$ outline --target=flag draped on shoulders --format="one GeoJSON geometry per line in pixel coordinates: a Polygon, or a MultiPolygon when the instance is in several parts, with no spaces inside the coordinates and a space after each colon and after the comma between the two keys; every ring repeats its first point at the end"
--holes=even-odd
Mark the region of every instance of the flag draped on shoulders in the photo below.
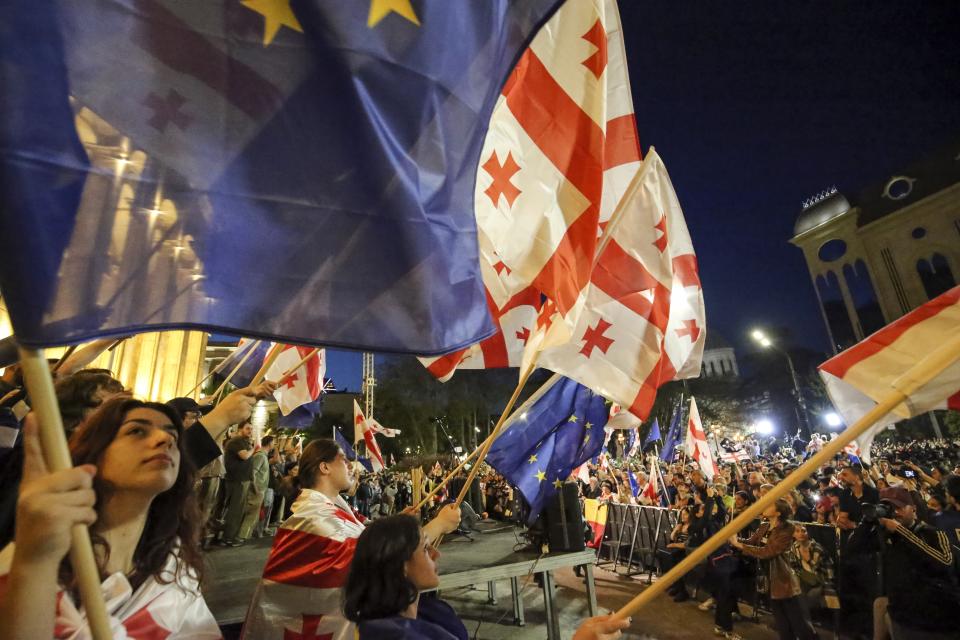
{"type": "Polygon", "coordinates": [[[278,530],[247,616],[242,637],[251,640],[285,640],[291,637],[319,637],[331,640],[354,640],[354,625],[344,618],[341,609],[341,588],[345,582],[354,553],[357,539],[364,530],[363,517],[356,514],[340,495],[334,501],[318,491],[304,489],[293,505],[293,515],[284,522],[278,530]]]}
{"type": "MultiPolygon", "coordinates": [[[[218,640],[222,637],[217,623],[201,595],[199,584],[192,576],[176,575],[177,559],[170,555],[163,570],[164,580],[173,579],[169,582],[161,582],[151,576],[134,591],[123,573],[112,574],[101,584],[113,638],[119,640],[186,638],[193,640],[218,640]]],[[[54,640],[90,640],[92,636],[83,610],[77,607],[69,593],[61,591],[58,595],[54,631],[54,640]]],[[[15,545],[9,544],[0,554],[0,600],[4,595],[15,545]]]]}
{"type": "MultiPolygon", "coordinates": [[[[832,403],[848,425],[852,425],[894,389],[898,378],[925,356],[933,352],[947,339],[960,334],[960,285],[921,306],[820,365],[819,370],[832,403]]],[[[960,409],[960,362],[955,362],[877,423],[875,427],[858,440],[863,459],[869,463],[872,440],[878,431],[900,420],[936,409],[960,409]]]]}
{"type": "Polygon", "coordinates": [[[474,196],[478,168],[490,160],[483,152],[488,125],[505,81],[534,34],[561,0],[457,2],[208,1],[148,0],[39,1],[5,4],[1,11],[0,82],[5,90],[0,109],[0,284],[20,343],[43,346],[156,329],[187,328],[256,336],[296,344],[317,344],[406,353],[441,354],[478,342],[493,332],[480,272],[474,196]]]}
{"type": "Polygon", "coordinates": [[[522,493],[530,506],[530,521],[534,520],[547,503],[577,467],[598,454],[602,445],[602,430],[609,413],[603,398],[574,381],[555,375],[508,418],[501,433],[488,452],[486,461],[522,493]]]}

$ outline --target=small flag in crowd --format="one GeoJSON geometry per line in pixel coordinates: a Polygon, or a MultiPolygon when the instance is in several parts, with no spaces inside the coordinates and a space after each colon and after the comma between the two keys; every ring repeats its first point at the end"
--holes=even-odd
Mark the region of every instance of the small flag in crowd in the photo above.
{"type": "Polygon", "coordinates": [[[375,432],[370,426],[368,421],[364,416],[356,400],[353,401],[354,410],[354,444],[362,440],[365,444],[366,452],[370,462],[373,471],[382,471],[385,467],[384,461],[375,437],[375,432]]]}
{"type": "Polygon", "coordinates": [[[660,455],[660,459],[666,462],[672,462],[676,446],[680,443],[683,437],[683,433],[681,429],[682,405],[682,395],[678,400],[673,415],[672,421],[660,455]]]}
{"type": "MultiPolygon", "coordinates": [[[[956,336],[960,330],[960,285],[921,306],[822,364],[819,369],[832,403],[848,425],[853,424],[893,390],[897,379],[926,355],[932,353],[949,337],[956,336]]],[[[899,420],[937,409],[960,409],[960,362],[955,362],[896,408],[859,439],[863,460],[869,464],[871,444],[876,433],[899,420]]]]}
{"type": "Polygon", "coordinates": [[[708,480],[712,481],[715,474],[719,472],[713,459],[695,400],[692,396],[688,421],[686,444],[686,450],[688,457],[695,461],[708,480]]]}
{"type": "Polygon", "coordinates": [[[298,406],[286,415],[281,414],[278,419],[277,425],[281,428],[294,429],[301,429],[310,428],[313,424],[316,418],[321,412],[321,401],[318,399],[298,406]]]}
{"type": "Polygon", "coordinates": [[[582,385],[556,374],[550,379],[508,418],[500,435],[490,448],[486,461],[522,493],[530,506],[530,522],[534,520],[546,504],[576,468],[597,454],[602,444],[600,435],[608,415],[604,399],[582,385]]]}
{"type": "Polygon", "coordinates": [[[643,447],[644,450],[659,441],[661,437],[658,419],[655,417],[648,433],[644,440],[643,447]]]}
{"type": "Polygon", "coordinates": [[[655,504],[657,503],[658,489],[657,474],[651,463],[651,468],[647,483],[644,488],[643,495],[645,497],[655,504]]]}
{"type": "Polygon", "coordinates": [[[343,435],[338,427],[334,427],[334,438],[335,440],[349,460],[356,460],[358,456],[356,452],[351,445],[345,436],[343,435]]]}
{"type": "Polygon", "coordinates": [[[367,423],[370,429],[375,433],[389,438],[393,438],[400,434],[402,430],[385,427],[372,417],[367,419],[367,423]]]}
{"type": "Polygon", "coordinates": [[[638,495],[639,489],[639,485],[635,474],[632,470],[628,469],[627,474],[628,482],[631,490],[631,494],[634,496],[638,495]]]}
{"type": "Polygon", "coordinates": [[[860,448],[855,439],[844,447],[843,451],[847,456],[851,463],[856,464],[860,464],[863,456],[860,448]]]}
{"type": "Polygon", "coordinates": [[[238,388],[242,388],[248,386],[262,366],[273,343],[266,341],[247,338],[242,338],[236,348],[214,370],[214,378],[221,382],[229,376],[231,384],[238,388]]]}
{"type": "Polygon", "coordinates": [[[598,549],[602,543],[607,517],[608,506],[607,503],[601,503],[595,499],[584,499],[584,518],[592,533],[592,537],[587,543],[587,547],[598,549]]]}
{"type": "Polygon", "coordinates": [[[285,382],[273,392],[282,415],[286,415],[300,406],[318,400],[323,388],[323,378],[326,368],[325,350],[289,345],[284,345],[266,374],[266,380],[280,381],[286,377],[285,382]],[[285,376],[294,366],[298,367],[289,376],[285,376]],[[304,364],[299,364],[306,356],[310,356],[304,364]]]}
{"type": "Polygon", "coordinates": [[[561,0],[416,3],[409,12],[371,13],[369,2],[183,2],[168,0],[58,2],[39,0],[5,9],[0,72],[5,99],[0,104],[0,285],[21,345],[44,346],[164,328],[207,329],[300,344],[327,344],[361,349],[428,354],[446,353],[486,338],[493,330],[480,273],[474,195],[479,171],[494,197],[513,200],[510,157],[481,152],[497,99],[518,57],[561,0]],[[130,206],[119,206],[117,197],[81,197],[86,185],[106,179],[130,206]]]}

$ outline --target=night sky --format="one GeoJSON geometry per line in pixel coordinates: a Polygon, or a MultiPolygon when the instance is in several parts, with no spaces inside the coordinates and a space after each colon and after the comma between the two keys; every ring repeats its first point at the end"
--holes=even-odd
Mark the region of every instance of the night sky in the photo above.
{"type": "MultiPolygon", "coordinates": [[[[829,343],[801,251],[788,243],[803,200],[834,185],[855,204],[859,190],[884,181],[904,166],[952,140],[960,141],[960,2],[893,2],[693,2],[620,0],[620,7],[639,132],[644,151],[652,144],[664,160],[683,207],[699,261],[707,308],[707,326],[734,344],[740,354],[749,348],[747,330],[756,325],[784,327],[792,334],[794,345],[829,352],[829,343]]],[[[341,386],[360,389],[360,354],[330,352],[328,374],[341,386]]]]}

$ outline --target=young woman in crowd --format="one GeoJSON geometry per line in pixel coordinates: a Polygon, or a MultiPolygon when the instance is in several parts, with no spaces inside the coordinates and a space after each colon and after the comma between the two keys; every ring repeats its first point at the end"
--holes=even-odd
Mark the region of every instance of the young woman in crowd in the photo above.
{"type": "MultiPolygon", "coordinates": [[[[421,592],[438,588],[439,582],[436,562],[441,553],[431,544],[430,536],[413,516],[402,514],[379,519],[368,526],[359,538],[344,589],[344,610],[346,617],[356,623],[360,640],[468,640],[467,630],[450,605],[434,596],[421,596],[421,592]]],[[[620,630],[629,627],[629,620],[613,621],[609,615],[585,620],[573,635],[573,640],[606,640],[620,637],[620,630]]]]}
{"type": "Polygon", "coordinates": [[[793,546],[794,526],[787,521],[792,512],[787,501],[781,498],[761,514],[768,520],[746,541],[740,541],[735,535],[730,538],[729,543],[745,555],[767,561],[767,576],[772,607],[780,640],[817,640],[818,636],[810,621],[809,615],[802,600],[799,581],[788,561],[786,554],[793,546]]]}
{"type": "MultiPolygon", "coordinates": [[[[666,550],[659,550],[658,554],[660,562],[661,575],[670,570],[685,557],[690,531],[690,527],[695,511],[701,507],[688,507],[680,510],[679,521],[670,534],[670,541],[666,546],[666,550]]],[[[677,603],[690,599],[682,580],[677,580],[667,592],[677,603]]]]}
{"type": "MultiPolygon", "coordinates": [[[[333,439],[316,439],[303,449],[295,482],[301,490],[292,507],[292,514],[278,529],[258,587],[248,612],[243,637],[258,640],[283,639],[287,628],[301,628],[305,616],[321,616],[317,634],[336,640],[353,639],[353,626],[343,616],[341,608],[341,589],[353,561],[357,540],[365,530],[366,519],[355,512],[341,495],[355,490],[357,479],[345,454],[333,439]]],[[[423,527],[431,541],[442,534],[454,531],[460,523],[460,509],[448,504],[440,510],[436,518],[423,527]]]]}
{"type": "Polygon", "coordinates": [[[36,422],[28,415],[24,429],[24,471],[19,496],[15,540],[0,553],[0,570],[7,587],[0,600],[0,636],[3,640],[88,637],[87,622],[77,607],[76,580],[69,563],[64,560],[70,546],[70,528],[76,524],[89,525],[114,630],[129,636],[204,639],[220,638],[219,630],[198,589],[203,567],[199,543],[200,518],[193,489],[194,469],[183,448],[182,427],[178,413],[166,405],[116,397],[107,401],[75,430],[69,442],[75,468],[53,473],[48,472],[41,453],[36,422]]]}

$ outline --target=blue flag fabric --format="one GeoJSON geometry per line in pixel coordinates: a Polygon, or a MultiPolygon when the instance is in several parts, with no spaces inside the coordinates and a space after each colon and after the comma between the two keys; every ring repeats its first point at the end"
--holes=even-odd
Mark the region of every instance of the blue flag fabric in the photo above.
{"type": "Polygon", "coordinates": [[[336,426],[334,429],[335,440],[349,460],[355,460],[358,458],[357,454],[350,443],[336,426]]]}
{"type": "Polygon", "coordinates": [[[214,377],[223,382],[236,368],[236,372],[230,379],[230,383],[239,388],[248,386],[263,364],[271,345],[269,341],[251,340],[240,342],[237,348],[217,367],[218,372],[214,377]],[[240,365],[239,370],[236,365],[240,365]]]}
{"type": "Polygon", "coordinates": [[[657,417],[655,417],[648,433],[644,441],[643,448],[645,449],[652,444],[661,439],[661,435],[657,417]]]}
{"type": "Polygon", "coordinates": [[[515,412],[504,427],[500,436],[490,448],[486,461],[523,494],[531,508],[529,522],[533,521],[574,469],[598,454],[603,443],[603,428],[610,414],[603,397],[571,379],[555,375],[515,412]]]}
{"type": "Polygon", "coordinates": [[[155,0],[40,0],[3,3],[0,13],[0,285],[21,344],[41,347],[148,330],[199,329],[307,344],[436,355],[477,342],[493,333],[480,274],[474,208],[475,179],[489,118],[505,80],[539,26],[548,19],[561,0],[454,0],[388,4],[382,1],[302,0],[264,2],[155,0]]]}
{"type": "Polygon", "coordinates": [[[632,470],[627,470],[629,485],[631,489],[632,494],[635,498],[638,495],[639,487],[635,474],[632,470]]]}
{"type": "Polygon", "coordinates": [[[277,425],[282,428],[291,428],[298,429],[310,427],[313,423],[315,419],[321,412],[321,400],[318,398],[317,400],[298,406],[285,416],[281,414],[277,425]]]}
{"type": "Polygon", "coordinates": [[[682,414],[682,397],[676,406],[671,424],[660,455],[660,459],[667,462],[672,462],[676,446],[680,443],[682,436],[680,425],[682,414]]]}

